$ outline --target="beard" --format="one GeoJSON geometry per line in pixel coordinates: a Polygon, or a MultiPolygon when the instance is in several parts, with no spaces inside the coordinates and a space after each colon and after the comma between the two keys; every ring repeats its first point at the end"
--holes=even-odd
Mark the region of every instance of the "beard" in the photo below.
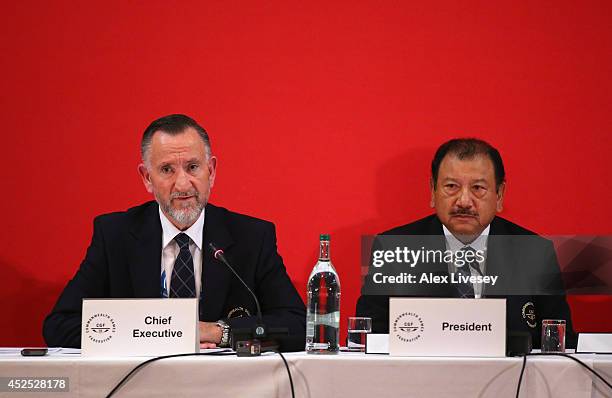
{"type": "Polygon", "coordinates": [[[202,211],[206,205],[208,194],[203,198],[197,190],[194,190],[186,192],[175,192],[171,193],[169,200],[166,201],[161,199],[155,192],[155,197],[163,212],[178,226],[183,226],[187,228],[197,221],[202,211]],[[172,200],[180,197],[194,197],[196,203],[182,203],[181,208],[177,208],[172,205],[172,200]]]}

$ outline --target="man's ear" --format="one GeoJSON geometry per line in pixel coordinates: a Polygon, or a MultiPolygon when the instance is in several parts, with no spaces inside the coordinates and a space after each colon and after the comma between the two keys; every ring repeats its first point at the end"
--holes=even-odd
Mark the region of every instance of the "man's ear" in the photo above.
{"type": "Polygon", "coordinates": [[[430,187],[431,193],[430,206],[431,208],[435,208],[435,194],[434,196],[435,191],[435,187],[434,183],[433,178],[430,178],[430,187]]]}
{"type": "Polygon", "coordinates": [[[214,185],[215,177],[216,177],[217,159],[215,156],[211,156],[209,160],[208,161],[207,165],[209,173],[209,185],[211,189],[214,185]]]}
{"type": "Polygon", "coordinates": [[[503,201],[505,193],[506,183],[502,182],[498,188],[496,193],[497,197],[496,208],[497,212],[501,212],[503,209],[503,201]]]}
{"type": "Polygon", "coordinates": [[[153,188],[151,180],[151,176],[147,168],[144,164],[145,163],[140,163],[137,168],[140,176],[146,189],[149,193],[153,193],[153,188]]]}

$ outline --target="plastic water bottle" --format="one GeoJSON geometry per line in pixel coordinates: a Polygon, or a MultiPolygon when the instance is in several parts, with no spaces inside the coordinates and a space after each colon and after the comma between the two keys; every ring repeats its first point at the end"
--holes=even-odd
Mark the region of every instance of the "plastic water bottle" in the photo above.
{"type": "Polygon", "coordinates": [[[336,354],[339,350],[340,297],[341,293],[340,283],[338,275],[330,260],[330,237],[326,234],[321,234],[319,258],[310,275],[308,282],[306,341],[306,352],[310,354],[336,354]]]}

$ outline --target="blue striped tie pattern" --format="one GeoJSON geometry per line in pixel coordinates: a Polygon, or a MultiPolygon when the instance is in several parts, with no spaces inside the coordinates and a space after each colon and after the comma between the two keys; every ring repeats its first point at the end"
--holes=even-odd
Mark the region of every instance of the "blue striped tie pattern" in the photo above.
{"type": "MultiPolygon", "coordinates": [[[[474,261],[469,263],[467,262],[461,267],[457,267],[457,273],[463,276],[467,277],[471,277],[471,272],[470,268],[474,268],[482,277],[483,274],[477,261],[474,261]]],[[[461,284],[456,285],[460,298],[474,298],[475,296],[473,284],[469,283],[461,284]]],[[[472,247],[468,246],[461,249],[461,250],[466,252],[475,253],[475,251],[472,247]]]]}
{"type": "Polygon", "coordinates": [[[192,298],[196,297],[195,290],[195,281],[193,259],[192,255],[189,249],[190,238],[185,233],[179,233],[174,239],[177,243],[179,245],[180,251],[175,261],[171,278],[170,295],[171,298],[192,298]]]}

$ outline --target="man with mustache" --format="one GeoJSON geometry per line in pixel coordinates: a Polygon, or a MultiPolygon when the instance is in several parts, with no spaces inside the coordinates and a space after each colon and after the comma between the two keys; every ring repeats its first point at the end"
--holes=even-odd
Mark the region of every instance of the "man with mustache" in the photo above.
{"type": "Polygon", "coordinates": [[[531,333],[535,348],[539,346],[541,319],[565,319],[567,323],[567,347],[576,346],[569,308],[565,299],[563,282],[552,243],[521,227],[496,215],[502,210],[506,185],[505,172],[501,156],[495,148],[481,139],[452,139],[439,147],[434,156],[431,166],[431,206],[436,213],[415,222],[389,230],[378,236],[374,243],[373,256],[385,245],[392,246],[399,242],[421,251],[420,263],[411,267],[397,262],[385,267],[371,266],[357,304],[356,315],[373,317],[373,332],[387,333],[389,326],[388,305],[390,296],[481,297],[503,297],[507,299],[507,325],[509,330],[531,333]],[[415,284],[387,285],[376,283],[384,269],[413,273],[415,284]],[[480,253],[469,261],[443,260],[438,259],[423,261],[426,250],[455,254],[480,253]],[[480,282],[456,283],[458,276],[480,278],[480,282]],[[423,278],[423,274],[436,275],[441,283],[432,283],[432,278],[423,278]],[[496,284],[482,282],[485,276],[495,277],[496,284]]]}
{"type": "Polygon", "coordinates": [[[69,281],[43,326],[43,333],[48,346],[79,347],[81,338],[81,305],[83,298],[126,298],[195,297],[199,299],[200,337],[203,348],[228,345],[229,331],[234,328],[249,328],[256,324],[256,307],[252,297],[226,266],[214,259],[208,244],[213,243],[224,252],[238,273],[260,300],[264,323],[271,328],[288,328],[291,335],[300,336],[305,335],[305,306],[290,280],[277,250],[274,224],[236,213],[207,203],[215,180],[218,159],[212,153],[208,134],[196,121],[187,116],[178,114],[163,117],[152,122],[144,132],[141,143],[142,162],[137,169],[148,192],[152,193],[155,200],[122,212],[98,216],[94,222],[94,234],[85,258],[73,279],[69,281]]]}

